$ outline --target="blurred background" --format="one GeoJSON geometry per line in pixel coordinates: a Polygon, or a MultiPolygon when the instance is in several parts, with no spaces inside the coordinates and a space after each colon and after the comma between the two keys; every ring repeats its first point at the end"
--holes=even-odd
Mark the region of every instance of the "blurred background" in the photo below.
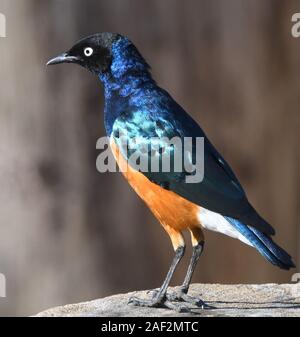
{"type": "MultiPolygon", "coordinates": [[[[296,263],[300,261],[300,178],[299,174],[300,40],[291,36],[291,14],[300,11],[300,1],[260,0],[185,0],[107,0],[103,1],[79,0],[0,0],[0,12],[7,16],[7,37],[0,40],[0,270],[7,278],[7,298],[0,298],[0,315],[30,315],[52,306],[89,300],[117,293],[158,287],[164,278],[174,253],[168,237],[143,203],[129,187],[120,173],[99,174],[96,170],[96,140],[104,135],[103,118],[103,91],[97,79],[80,67],[68,65],[46,69],[45,63],[51,57],[68,49],[80,38],[101,31],[119,32],[130,37],[152,67],[154,77],[202,126],[213,142],[237,173],[253,205],[277,229],[276,241],[292,254],[296,263]]],[[[255,250],[233,239],[214,233],[206,233],[206,248],[195,275],[193,282],[234,283],[289,282],[296,269],[290,272],[281,271],[265,261],[255,250]]],[[[190,253],[189,249],[171,284],[180,284],[185,274],[190,253]]]]}

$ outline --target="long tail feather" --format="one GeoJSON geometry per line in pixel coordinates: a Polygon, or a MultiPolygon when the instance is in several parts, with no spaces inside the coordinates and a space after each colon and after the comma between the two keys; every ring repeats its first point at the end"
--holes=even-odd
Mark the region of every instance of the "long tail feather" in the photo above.
{"type": "Polygon", "coordinates": [[[242,223],[238,220],[225,216],[225,217],[231,224],[238,231],[249,240],[252,244],[260,253],[263,256],[270,262],[274,265],[287,270],[296,266],[293,263],[291,256],[275,243],[268,235],[263,233],[257,229],[251,226],[248,226],[242,223]]]}

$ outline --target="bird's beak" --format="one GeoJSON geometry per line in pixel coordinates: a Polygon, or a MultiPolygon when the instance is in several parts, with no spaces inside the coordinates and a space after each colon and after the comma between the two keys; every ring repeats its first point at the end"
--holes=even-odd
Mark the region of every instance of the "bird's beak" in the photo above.
{"type": "Polygon", "coordinates": [[[63,54],[56,56],[58,57],[52,58],[52,59],[48,61],[47,66],[52,65],[63,63],[78,63],[80,61],[77,57],[68,55],[68,53],[63,53],[63,54]]]}

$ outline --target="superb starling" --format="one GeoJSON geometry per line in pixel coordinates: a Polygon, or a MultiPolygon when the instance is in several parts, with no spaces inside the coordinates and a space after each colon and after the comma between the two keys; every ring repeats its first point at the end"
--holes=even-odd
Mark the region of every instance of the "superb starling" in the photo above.
{"type": "MultiPolygon", "coordinates": [[[[175,253],[170,269],[161,287],[152,294],[149,299],[131,298],[129,302],[135,305],[154,307],[163,306],[174,309],[183,310],[188,309],[180,301],[188,302],[206,308],[210,307],[200,299],[191,297],[187,293],[196,264],[204,248],[204,240],[203,229],[213,230],[235,238],[253,247],[272,264],[284,269],[295,267],[291,257],[270,238],[276,231],[260,216],[249,202],[243,188],[229,165],[214,147],[198,124],[187,113],[166,91],[158,86],[151,75],[149,66],[131,41],[122,35],[113,33],[100,33],[80,40],[68,51],[50,60],[47,65],[63,63],[74,63],[82,66],[97,76],[104,86],[105,98],[104,118],[106,131],[110,141],[111,148],[119,166],[127,165],[124,175],[137,194],[143,199],[170,237],[175,253]],[[204,139],[203,154],[204,174],[200,182],[188,182],[187,178],[192,176],[191,171],[184,168],[180,171],[170,169],[167,173],[161,168],[154,170],[141,170],[130,160],[132,151],[123,151],[120,133],[130,142],[134,139],[134,151],[141,155],[158,158],[159,162],[163,160],[166,150],[172,158],[176,157],[178,148],[167,142],[167,139],[176,137],[180,139],[204,139]],[[193,251],[187,273],[182,285],[176,293],[166,292],[175,269],[186,251],[182,230],[190,230],[193,251]],[[159,148],[156,152],[144,150],[154,139],[158,140],[159,148]]],[[[195,158],[195,141],[193,146],[183,152],[190,162],[195,158]]]]}

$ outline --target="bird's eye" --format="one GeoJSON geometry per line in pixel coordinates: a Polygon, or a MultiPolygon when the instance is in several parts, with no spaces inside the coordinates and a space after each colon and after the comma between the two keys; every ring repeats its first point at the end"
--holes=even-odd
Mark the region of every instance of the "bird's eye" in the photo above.
{"type": "Polygon", "coordinates": [[[88,47],[84,49],[84,52],[85,56],[90,57],[93,53],[93,49],[90,47],[88,47]]]}

